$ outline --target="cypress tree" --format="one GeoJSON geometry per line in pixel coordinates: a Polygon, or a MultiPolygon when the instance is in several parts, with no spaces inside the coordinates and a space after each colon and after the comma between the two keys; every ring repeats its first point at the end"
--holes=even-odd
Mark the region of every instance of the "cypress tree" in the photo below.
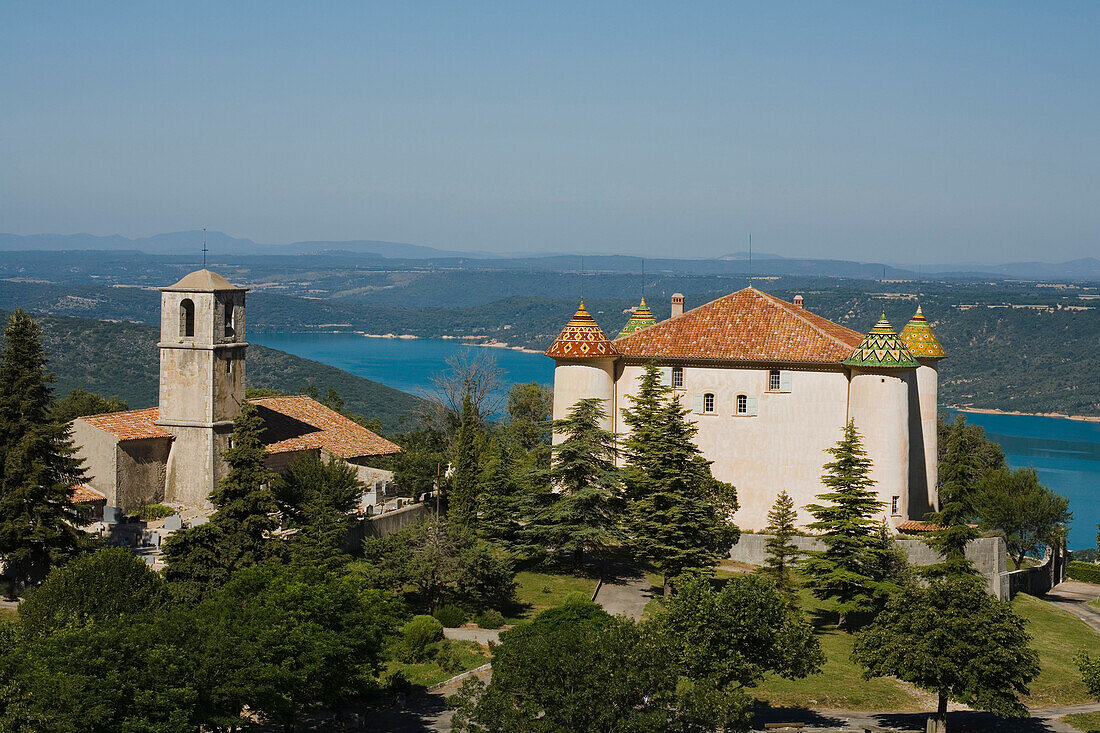
{"type": "Polygon", "coordinates": [[[276,556],[279,550],[270,535],[278,526],[276,514],[278,508],[270,488],[276,476],[266,467],[264,446],[261,439],[264,423],[253,404],[245,402],[234,421],[230,447],[222,454],[230,469],[209,497],[217,509],[208,523],[176,532],[165,542],[166,579],[172,581],[175,594],[183,600],[198,600],[227,581],[230,575],[237,570],[255,565],[276,556]]]}
{"type": "Polygon", "coordinates": [[[827,450],[836,460],[825,464],[821,482],[832,490],[821,494],[816,498],[831,503],[810,505],[806,508],[817,520],[808,526],[821,533],[819,538],[826,546],[826,550],[809,552],[802,564],[803,570],[812,580],[812,591],[818,599],[833,598],[837,601],[841,627],[846,626],[852,613],[870,612],[874,608],[879,582],[874,569],[882,565],[884,549],[876,538],[876,522],[872,519],[882,506],[873,490],[874,483],[870,476],[872,463],[862,446],[861,438],[852,421],[844,427],[844,435],[837,445],[827,450]]]}
{"type": "Polygon", "coordinates": [[[452,523],[475,530],[477,522],[477,497],[479,473],[477,441],[480,421],[469,392],[463,398],[459,426],[455,436],[452,464],[451,489],[448,499],[448,518],[452,523]]]}
{"type": "Polygon", "coordinates": [[[521,527],[523,491],[516,480],[516,469],[507,445],[498,437],[494,437],[490,443],[488,451],[489,457],[482,472],[478,488],[478,534],[485,539],[494,540],[506,545],[512,545],[517,539],[521,527]]]}
{"type": "Polygon", "coordinates": [[[795,584],[791,572],[802,552],[792,541],[795,531],[796,516],[793,500],[785,490],[780,492],[772,508],[767,515],[768,523],[765,531],[772,536],[765,541],[766,556],[762,572],[774,580],[779,590],[789,595],[794,595],[795,584]]]}
{"type": "Polygon", "coordinates": [[[18,307],[10,317],[4,336],[5,345],[0,358],[0,554],[17,589],[41,581],[52,567],[75,555],[85,543],[86,536],[79,528],[88,524],[72,503],[71,486],[83,480],[84,474],[70,437],[69,425],[50,419],[53,375],[48,372],[39,325],[18,307]]]}
{"type": "Polygon", "coordinates": [[[649,363],[640,378],[638,395],[629,397],[632,407],[623,410],[624,421],[632,429],[623,446],[629,465],[625,473],[628,500],[627,523],[630,541],[635,557],[662,572],[666,595],[671,591],[671,579],[686,569],[712,567],[738,539],[739,531],[731,519],[737,505],[734,487],[714,479],[708,462],[693,441],[698,429],[687,417],[690,411],[682,406],[670,387],[662,385],[656,363],[649,363]]]}

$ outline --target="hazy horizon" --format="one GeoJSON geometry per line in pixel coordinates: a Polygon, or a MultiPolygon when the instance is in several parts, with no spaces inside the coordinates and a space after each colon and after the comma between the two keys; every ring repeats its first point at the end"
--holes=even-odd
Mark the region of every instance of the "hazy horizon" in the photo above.
{"type": "Polygon", "coordinates": [[[0,232],[140,236],[206,227],[258,242],[381,240],[449,250],[522,253],[577,252],[705,259],[745,250],[750,231],[754,249],[790,257],[919,264],[1074,260],[1100,250],[1100,48],[1095,42],[1100,5],[1088,3],[970,3],[696,4],[671,6],[631,3],[330,4],[298,7],[268,3],[160,5],[60,3],[7,5],[0,13],[0,90],[6,103],[0,122],[0,232]]]}

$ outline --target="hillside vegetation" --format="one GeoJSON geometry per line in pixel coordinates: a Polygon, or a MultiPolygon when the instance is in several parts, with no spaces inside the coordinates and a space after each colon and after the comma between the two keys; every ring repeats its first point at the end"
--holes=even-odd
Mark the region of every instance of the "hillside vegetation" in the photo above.
{"type": "MultiPolygon", "coordinates": [[[[99,321],[90,319],[46,316],[39,319],[43,329],[43,342],[49,356],[49,367],[56,377],[55,394],[61,396],[78,387],[94,392],[123,399],[134,409],[156,405],[158,396],[158,357],[156,329],[142,324],[99,321]]],[[[332,387],[341,395],[349,412],[369,418],[377,418],[388,428],[395,428],[420,402],[420,398],[326,365],[257,345],[248,348],[246,380],[249,387],[273,389],[296,395],[312,385],[323,395],[332,387]]],[[[8,313],[0,311],[0,316],[6,321],[8,313]]]]}

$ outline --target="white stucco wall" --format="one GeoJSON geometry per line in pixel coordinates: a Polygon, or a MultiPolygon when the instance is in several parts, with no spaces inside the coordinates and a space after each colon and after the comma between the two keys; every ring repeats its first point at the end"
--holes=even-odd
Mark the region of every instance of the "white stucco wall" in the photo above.
{"type": "MultiPolygon", "coordinates": [[[[761,530],[767,525],[766,516],[781,489],[788,491],[798,509],[800,524],[812,519],[801,507],[813,502],[821,490],[820,477],[823,465],[830,457],[823,451],[838,441],[847,416],[848,380],[846,371],[781,368],[791,372],[791,392],[768,392],[768,368],[684,367],[682,400],[689,409],[694,406],[693,394],[710,392],[715,395],[716,414],[691,415],[700,427],[696,442],[706,457],[713,461],[712,470],[716,478],[736,485],[740,508],[735,518],[740,527],[761,530]],[[757,416],[736,415],[736,397],[740,394],[757,398],[757,416]]],[[[620,409],[630,404],[626,396],[637,393],[638,379],[645,367],[626,365],[616,384],[616,400],[620,409]]],[[[615,429],[624,432],[626,427],[618,413],[615,429]]]]}
{"type": "Polygon", "coordinates": [[[909,485],[909,513],[912,519],[921,519],[928,512],[934,510],[938,502],[937,480],[938,475],[937,432],[938,390],[938,376],[935,360],[920,359],[921,366],[907,377],[910,389],[909,408],[910,454],[909,485]]]}
{"type": "Polygon", "coordinates": [[[899,370],[871,371],[853,368],[851,381],[849,413],[863,439],[863,445],[873,463],[871,477],[875,482],[880,501],[884,506],[883,515],[894,525],[909,518],[909,420],[910,378],[913,371],[899,370]],[[896,514],[891,512],[892,497],[898,497],[898,510],[896,514]]]}
{"type": "MultiPolygon", "coordinates": [[[[603,407],[607,416],[603,424],[604,429],[613,430],[615,407],[614,362],[609,359],[589,359],[573,361],[558,361],[555,368],[553,399],[553,419],[564,419],[574,404],[581,399],[596,397],[605,400],[603,407]]],[[[561,436],[555,434],[552,439],[555,444],[561,441],[561,436]]]]}

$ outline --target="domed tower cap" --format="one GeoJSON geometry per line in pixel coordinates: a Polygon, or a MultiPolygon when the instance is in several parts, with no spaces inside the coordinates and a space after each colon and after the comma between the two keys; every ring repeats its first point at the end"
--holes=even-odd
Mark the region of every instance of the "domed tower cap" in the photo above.
{"type": "Polygon", "coordinates": [[[556,359],[587,359],[610,358],[618,355],[611,342],[585,308],[582,300],[579,308],[558,337],[544,354],[556,359]]]}
{"type": "Polygon", "coordinates": [[[909,351],[904,342],[894,331],[883,313],[878,322],[848,358],[843,361],[843,365],[873,368],[896,368],[903,369],[919,367],[919,364],[909,351]]]}
{"type": "Polygon", "coordinates": [[[632,316],[624,326],[617,336],[619,338],[633,333],[656,323],[655,318],[653,314],[647,305],[643,297],[639,305],[632,316]]]}
{"type": "Polygon", "coordinates": [[[922,309],[919,305],[917,311],[902,331],[900,335],[910,352],[914,357],[926,359],[941,359],[947,356],[946,352],[934,334],[930,325],[923,314],[922,309]]]}
{"type": "Polygon", "coordinates": [[[206,269],[202,269],[188,274],[176,283],[160,290],[165,291],[206,292],[239,291],[248,289],[234,285],[221,275],[206,269]]]}

